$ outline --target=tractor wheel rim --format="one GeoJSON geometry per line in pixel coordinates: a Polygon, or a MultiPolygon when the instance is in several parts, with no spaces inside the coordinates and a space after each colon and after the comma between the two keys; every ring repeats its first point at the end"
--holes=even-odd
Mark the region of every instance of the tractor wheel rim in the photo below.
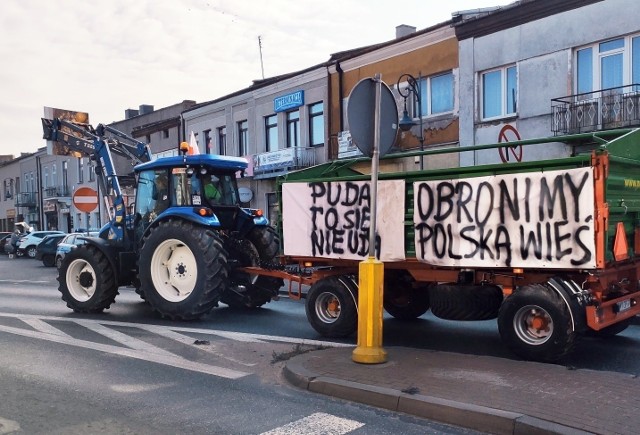
{"type": "Polygon", "coordinates": [[[77,259],[72,261],[67,270],[66,277],[66,282],[70,293],[73,298],[80,302],[86,302],[94,296],[97,286],[96,274],[91,264],[84,260],[80,259],[77,259]]]}
{"type": "Polygon", "coordinates": [[[196,257],[193,253],[182,241],[175,239],[169,239],[162,242],[155,250],[152,256],[151,263],[151,275],[154,287],[160,296],[164,299],[171,302],[180,302],[186,299],[194,289],[196,284],[198,274],[196,257]]]}

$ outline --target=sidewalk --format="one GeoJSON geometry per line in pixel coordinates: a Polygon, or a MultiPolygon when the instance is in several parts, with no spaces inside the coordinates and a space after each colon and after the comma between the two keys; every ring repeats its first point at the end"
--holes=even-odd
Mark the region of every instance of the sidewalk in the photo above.
{"type": "Polygon", "coordinates": [[[511,360],[500,358],[397,347],[385,348],[388,354],[386,364],[359,364],[352,361],[352,348],[332,348],[298,355],[287,362],[284,371],[286,379],[296,386],[310,391],[485,432],[503,434],[580,433],[617,434],[637,434],[640,430],[640,379],[632,375],[581,369],[573,370],[557,365],[511,360]]]}

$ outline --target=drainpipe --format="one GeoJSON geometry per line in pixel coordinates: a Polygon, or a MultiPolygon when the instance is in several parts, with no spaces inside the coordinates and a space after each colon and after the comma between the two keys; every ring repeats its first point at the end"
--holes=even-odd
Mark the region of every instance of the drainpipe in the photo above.
{"type": "Polygon", "coordinates": [[[339,131],[343,131],[343,102],[343,72],[339,60],[336,63],[336,70],[338,73],[338,82],[339,90],[338,88],[339,106],[339,131]]]}
{"type": "Polygon", "coordinates": [[[38,195],[38,206],[39,230],[46,230],[44,220],[43,203],[44,205],[43,194],[43,190],[41,172],[42,172],[41,167],[41,157],[36,155],[36,164],[37,190],[36,194],[38,195]]]}

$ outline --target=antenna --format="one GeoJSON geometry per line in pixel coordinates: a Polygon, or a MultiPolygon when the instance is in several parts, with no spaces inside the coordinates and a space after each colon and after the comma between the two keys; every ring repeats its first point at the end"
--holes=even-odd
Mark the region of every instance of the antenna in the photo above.
{"type": "Polygon", "coordinates": [[[263,63],[262,48],[261,37],[259,34],[258,39],[259,48],[260,58],[261,70],[262,74],[262,78],[264,81],[264,67],[263,63]]]}

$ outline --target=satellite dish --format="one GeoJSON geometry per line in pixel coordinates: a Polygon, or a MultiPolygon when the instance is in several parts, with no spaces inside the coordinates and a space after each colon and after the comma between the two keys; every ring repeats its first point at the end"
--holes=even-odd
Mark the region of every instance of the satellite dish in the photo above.
{"type": "Polygon", "coordinates": [[[242,203],[247,203],[251,201],[253,197],[253,193],[251,189],[244,187],[240,187],[239,189],[238,187],[239,198],[242,203]]]}
{"type": "MultiPolygon", "coordinates": [[[[347,107],[347,120],[352,139],[360,151],[365,155],[372,157],[373,153],[375,113],[375,95],[376,81],[371,78],[365,78],[356,84],[349,96],[347,107]]],[[[395,98],[387,85],[381,81],[380,110],[380,146],[379,153],[382,157],[392,148],[396,141],[398,130],[398,111],[395,98]]]]}

